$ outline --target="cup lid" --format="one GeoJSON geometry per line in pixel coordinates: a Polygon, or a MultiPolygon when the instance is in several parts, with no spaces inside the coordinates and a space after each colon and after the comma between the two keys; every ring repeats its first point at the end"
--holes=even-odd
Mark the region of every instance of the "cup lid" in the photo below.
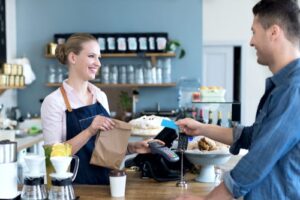
{"type": "Polygon", "coordinates": [[[125,170],[111,170],[109,174],[109,176],[116,177],[121,176],[125,176],[126,174],[125,170]]]}

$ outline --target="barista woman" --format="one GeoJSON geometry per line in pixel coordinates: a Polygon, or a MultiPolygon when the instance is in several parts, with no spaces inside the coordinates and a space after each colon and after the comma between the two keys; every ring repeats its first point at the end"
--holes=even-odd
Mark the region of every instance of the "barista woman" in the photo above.
{"type": "MultiPolygon", "coordinates": [[[[114,123],[110,118],[108,102],[105,93],[88,81],[95,79],[95,76],[101,65],[99,60],[100,56],[100,48],[96,39],[92,35],[82,33],[73,35],[62,45],[58,45],[56,52],[56,57],[59,62],[68,66],[69,75],[68,79],[63,82],[61,87],[46,97],[41,108],[41,114],[44,138],[46,145],[61,142],[66,142],[72,145],[72,153],[80,157],[80,163],[78,173],[74,182],[81,184],[108,184],[108,175],[109,169],[91,165],[89,163],[94,146],[97,132],[110,130],[114,128],[114,123]]],[[[127,148],[130,153],[146,153],[150,151],[146,140],[141,142],[129,143],[127,148]]]]}

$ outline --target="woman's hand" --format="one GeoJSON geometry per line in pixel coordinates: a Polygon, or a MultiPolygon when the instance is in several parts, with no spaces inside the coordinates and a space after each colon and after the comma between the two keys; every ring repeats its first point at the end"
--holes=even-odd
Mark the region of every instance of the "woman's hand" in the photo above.
{"type": "Polygon", "coordinates": [[[189,118],[184,118],[186,119],[183,119],[176,121],[176,124],[179,126],[182,131],[189,135],[193,136],[197,136],[202,134],[202,132],[204,124],[201,123],[193,119],[189,118]]]}
{"type": "Polygon", "coordinates": [[[88,130],[92,136],[96,134],[98,130],[106,131],[110,130],[114,128],[115,124],[110,118],[98,115],[93,119],[93,120],[91,124],[88,128],[88,130]]]}
{"type": "Polygon", "coordinates": [[[149,147],[149,146],[148,142],[152,141],[156,141],[163,145],[165,145],[165,143],[160,140],[152,139],[148,139],[146,140],[135,142],[129,143],[128,146],[128,150],[129,152],[127,153],[137,153],[141,154],[150,153],[151,151],[149,147]]]}

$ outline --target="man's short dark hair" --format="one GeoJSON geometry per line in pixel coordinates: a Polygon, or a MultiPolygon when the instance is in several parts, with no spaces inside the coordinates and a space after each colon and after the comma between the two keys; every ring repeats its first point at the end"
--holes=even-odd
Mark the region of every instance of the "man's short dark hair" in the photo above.
{"type": "Polygon", "coordinates": [[[275,24],[279,26],[283,29],[288,40],[294,42],[299,41],[300,37],[300,11],[297,0],[262,0],[256,4],[253,8],[253,15],[258,16],[259,21],[265,30],[275,24]]]}

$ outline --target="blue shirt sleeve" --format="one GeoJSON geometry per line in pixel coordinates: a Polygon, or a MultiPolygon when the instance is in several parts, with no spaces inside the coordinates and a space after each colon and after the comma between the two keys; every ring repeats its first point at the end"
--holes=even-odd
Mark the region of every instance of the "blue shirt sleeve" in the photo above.
{"type": "MultiPolygon", "coordinates": [[[[226,186],[236,199],[237,198],[248,193],[251,189],[255,187],[268,175],[279,160],[300,141],[299,127],[300,111],[300,91],[299,86],[289,86],[275,92],[278,93],[271,96],[262,110],[259,114],[253,126],[252,135],[249,147],[249,151],[239,162],[231,172],[224,174],[224,182],[226,186]]],[[[246,142],[237,140],[237,142],[245,143],[246,142]]],[[[243,131],[239,139],[240,139],[244,133],[243,131]]]]}

